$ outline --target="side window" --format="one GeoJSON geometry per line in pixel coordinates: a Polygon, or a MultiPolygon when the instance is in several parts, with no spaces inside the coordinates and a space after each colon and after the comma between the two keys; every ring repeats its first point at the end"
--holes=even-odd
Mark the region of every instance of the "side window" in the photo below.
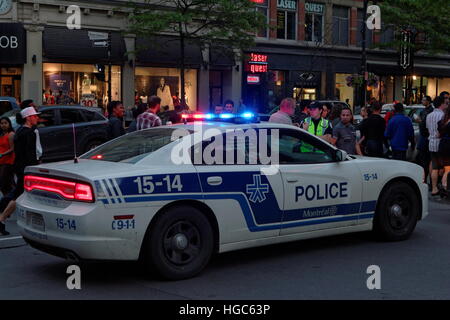
{"type": "Polygon", "coordinates": [[[82,114],[78,111],[80,110],[72,109],[65,109],[61,108],[60,110],[61,118],[61,123],[62,125],[76,123],[83,122],[85,121],[82,116],[82,114]]]}
{"type": "Polygon", "coordinates": [[[7,112],[12,110],[12,104],[8,101],[0,101],[0,116],[7,112]]]}
{"type": "Polygon", "coordinates": [[[55,110],[53,110],[49,109],[51,110],[46,110],[42,111],[40,115],[39,114],[38,128],[49,127],[54,126],[55,124],[55,110]]]}
{"type": "Polygon", "coordinates": [[[102,115],[96,112],[85,110],[81,110],[82,114],[86,120],[87,121],[89,122],[94,121],[100,121],[105,120],[102,115]]]}
{"type": "MultiPolygon", "coordinates": [[[[281,129],[279,135],[279,158],[280,164],[300,164],[323,163],[333,162],[333,149],[319,140],[304,133],[292,130],[281,129]]],[[[272,152],[274,152],[274,148],[270,145],[272,152]]]]}
{"type": "MultiPolygon", "coordinates": [[[[243,138],[238,138],[230,133],[229,135],[224,134],[214,137],[209,141],[203,141],[200,150],[200,145],[194,146],[191,150],[191,159],[195,165],[236,165],[257,164],[257,160],[254,156],[250,161],[250,153],[251,145],[256,145],[256,143],[251,143],[249,137],[243,138]]],[[[253,139],[257,139],[256,134],[253,139]]],[[[256,150],[253,151],[256,155],[256,150]]]]}

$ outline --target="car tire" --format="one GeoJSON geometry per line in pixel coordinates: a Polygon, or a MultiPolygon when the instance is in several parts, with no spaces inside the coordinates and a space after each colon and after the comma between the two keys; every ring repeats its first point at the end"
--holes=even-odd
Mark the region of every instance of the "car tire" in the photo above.
{"type": "Polygon", "coordinates": [[[416,194],[413,188],[404,182],[395,182],[387,187],[383,192],[378,203],[374,219],[374,225],[373,230],[379,239],[386,241],[399,241],[408,239],[414,230],[420,215],[420,204],[416,194]]]}
{"type": "Polygon", "coordinates": [[[92,140],[87,143],[84,148],[84,152],[82,153],[85,153],[95,148],[104,143],[105,142],[103,142],[99,140],[92,140]]]}
{"type": "Polygon", "coordinates": [[[179,280],[189,278],[194,276],[201,272],[207,265],[212,255],[214,246],[214,239],[213,230],[210,223],[205,215],[197,209],[189,206],[176,206],[162,213],[152,225],[146,238],[146,246],[144,254],[144,258],[145,266],[151,270],[154,269],[164,278],[172,280],[179,280]]]}

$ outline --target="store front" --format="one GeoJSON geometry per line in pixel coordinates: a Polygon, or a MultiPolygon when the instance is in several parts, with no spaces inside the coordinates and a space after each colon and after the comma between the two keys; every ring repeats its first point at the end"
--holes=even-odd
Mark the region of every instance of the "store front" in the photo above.
{"type": "MultiPolygon", "coordinates": [[[[161,98],[161,106],[163,109],[167,106],[169,110],[173,110],[176,105],[180,103],[181,81],[181,73],[180,69],[174,68],[140,67],[136,67],[135,72],[135,88],[137,96],[136,96],[142,103],[147,103],[149,96],[157,96],[161,98]]],[[[185,98],[190,110],[196,110],[197,102],[197,69],[184,69],[185,83],[185,98]]]]}
{"type": "Polygon", "coordinates": [[[111,32],[111,56],[108,60],[108,47],[96,47],[90,39],[88,30],[69,30],[57,27],[46,27],[43,33],[43,59],[42,76],[43,90],[42,94],[43,103],[48,105],[57,104],[80,104],[84,106],[100,107],[106,109],[108,101],[109,64],[111,63],[111,100],[122,100],[122,70],[126,50],[123,38],[119,32],[111,32]]]}
{"type": "Polygon", "coordinates": [[[21,23],[1,23],[0,26],[0,96],[15,97],[19,103],[21,99],[21,81],[23,65],[26,63],[26,32],[21,23]]]}
{"type": "MultiPolygon", "coordinates": [[[[136,38],[136,45],[138,49],[136,58],[135,79],[135,99],[136,103],[142,102],[146,103],[149,97],[154,95],[161,98],[161,106],[163,110],[166,109],[172,110],[181,103],[181,87],[182,85],[180,63],[180,42],[178,38],[166,36],[156,36],[150,39],[136,38]]],[[[203,64],[201,50],[199,46],[188,42],[185,45],[185,54],[184,85],[186,102],[190,110],[198,110],[198,75],[200,67],[203,64]]]]}
{"type": "MultiPolygon", "coordinates": [[[[104,65],[45,63],[43,65],[43,103],[48,105],[57,104],[61,105],[68,104],[79,104],[84,106],[99,107],[106,108],[108,97],[108,81],[109,67],[104,65]]],[[[112,66],[112,100],[121,100],[121,66],[112,66]]]]}

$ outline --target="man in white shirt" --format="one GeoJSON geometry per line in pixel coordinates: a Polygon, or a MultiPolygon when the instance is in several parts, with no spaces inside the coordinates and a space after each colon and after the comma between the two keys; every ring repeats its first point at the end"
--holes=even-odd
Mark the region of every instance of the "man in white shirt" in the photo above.
{"type": "Polygon", "coordinates": [[[433,112],[429,114],[426,118],[426,126],[429,132],[429,148],[431,156],[432,169],[431,173],[432,191],[432,196],[438,195],[439,193],[438,185],[439,171],[443,169],[441,159],[438,153],[440,139],[438,129],[438,123],[444,116],[444,112],[448,106],[448,100],[443,96],[439,96],[435,99],[434,104],[435,108],[433,112]]]}

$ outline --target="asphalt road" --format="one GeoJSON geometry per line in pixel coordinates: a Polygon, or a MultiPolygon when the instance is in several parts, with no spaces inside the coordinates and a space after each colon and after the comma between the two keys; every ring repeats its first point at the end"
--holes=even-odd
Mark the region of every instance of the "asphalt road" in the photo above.
{"type": "Polygon", "coordinates": [[[307,299],[450,299],[450,204],[430,202],[430,215],[418,224],[413,236],[407,241],[392,243],[379,242],[372,239],[370,233],[361,233],[310,240],[227,253],[215,257],[205,271],[195,278],[183,281],[169,282],[161,281],[151,275],[147,275],[137,263],[95,263],[81,266],[81,290],[67,290],[66,283],[69,274],[65,273],[70,262],[40,252],[26,245],[16,232],[14,221],[8,222],[8,228],[13,231],[9,237],[0,237],[0,300],[16,299],[166,299],[232,300],[249,299],[254,300],[307,299]],[[369,290],[366,284],[368,277],[367,268],[372,265],[380,266],[381,273],[381,289],[369,290]]]}

